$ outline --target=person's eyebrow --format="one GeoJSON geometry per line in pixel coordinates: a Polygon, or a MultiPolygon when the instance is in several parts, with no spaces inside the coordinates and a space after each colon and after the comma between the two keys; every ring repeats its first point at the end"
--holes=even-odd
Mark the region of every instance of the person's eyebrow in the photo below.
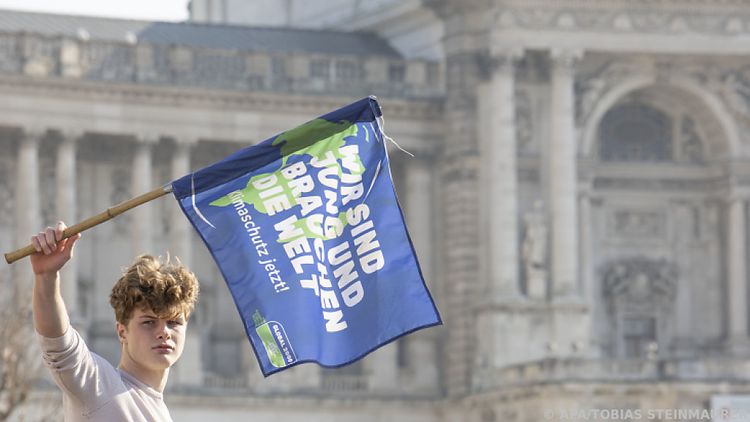
{"type": "Polygon", "coordinates": [[[145,319],[159,319],[155,316],[150,314],[145,314],[147,315],[142,315],[138,318],[145,319]]]}

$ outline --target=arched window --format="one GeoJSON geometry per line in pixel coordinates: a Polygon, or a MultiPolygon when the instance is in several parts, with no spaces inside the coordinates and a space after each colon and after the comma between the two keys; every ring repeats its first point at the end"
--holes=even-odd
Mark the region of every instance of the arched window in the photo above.
{"type": "Polygon", "coordinates": [[[619,161],[632,162],[636,161],[655,162],[671,161],[673,157],[672,140],[672,120],[669,115],[651,106],[638,103],[620,105],[607,112],[602,121],[599,132],[600,146],[600,156],[603,161],[619,161]]]}

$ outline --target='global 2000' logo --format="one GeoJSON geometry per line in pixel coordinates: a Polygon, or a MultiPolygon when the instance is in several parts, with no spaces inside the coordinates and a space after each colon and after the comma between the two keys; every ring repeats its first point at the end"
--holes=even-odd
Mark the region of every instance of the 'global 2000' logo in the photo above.
{"type": "Polygon", "coordinates": [[[290,342],[281,323],[274,321],[269,321],[255,327],[256,331],[263,344],[269,360],[274,367],[280,368],[285,367],[297,361],[297,359],[290,342]]]}

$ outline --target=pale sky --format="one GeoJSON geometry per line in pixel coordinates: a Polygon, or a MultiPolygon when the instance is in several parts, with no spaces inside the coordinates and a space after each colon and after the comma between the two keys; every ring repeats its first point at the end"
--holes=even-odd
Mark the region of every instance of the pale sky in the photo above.
{"type": "Polygon", "coordinates": [[[188,17],[187,4],[189,0],[121,0],[117,1],[107,0],[0,0],[0,9],[6,9],[39,12],[121,18],[128,19],[170,21],[185,21],[188,17]]]}

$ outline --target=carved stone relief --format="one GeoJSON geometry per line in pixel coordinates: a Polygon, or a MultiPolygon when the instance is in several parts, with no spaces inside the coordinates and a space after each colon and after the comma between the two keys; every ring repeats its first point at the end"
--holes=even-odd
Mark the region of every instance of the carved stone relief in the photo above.
{"type": "Polygon", "coordinates": [[[663,34],[681,34],[691,32],[705,34],[729,34],[746,33],[747,29],[743,23],[747,16],[737,16],[736,12],[731,15],[718,9],[712,13],[703,10],[700,14],[687,12],[682,8],[676,8],[660,10],[640,10],[628,5],[621,5],[615,15],[610,7],[597,10],[591,8],[577,7],[561,4],[556,7],[550,7],[549,3],[531,2],[518,2],[514,5],[503,9],[495,17],[495,25],[501,28],[548,29],[578,31],[585,30],[605,32],[629,32],[663,34]]]}
{"type": "Polygon", "coordinates": [[[609,235],[615,238],[626,239],[636,239],[665,240],[667,236],[667,216],[663,211],[650,210],[620,209],[611,210],[608,226],[609,235]]]}
{"type": "Polygon", "coordinates": [[[645,62],[638,62],[634,61],[630,62],[612,60],[605,63],[592,71],[586,72],[577,72],[575,83],[576,119],[579,127],[583,126],[594,110],[599,100],[611,89],[620,82],[638,75],[648,74],[653,71],[653,63],[645,62]]]}
{"type": "Polygon", "coordinates": [[[703,143],[699,134],[698,133],[694,120],[688,116],[684,116],[680,123],[678,143],[679,146],[680,156],[677,158],[681,161],[690,163],[699,164],[704,162],[704,152],[703,143]]]}
{"type": "Polygon", "coordinates": [[[604,287],[603,291],[606,298],[622,297],[635,300],[643,300],[647,298],[656,296],[668,298],[673,298],[676,292],[677,274],[677,267],[665,260],[655,260],[643,257],[634,257],[619,260],[611,263],[606,267],[603,277],[604,287]]]}
{"type": "MultiPolygon", "coordinates": [[[[622,60],[598,56],[587,58],[586,63],[576,73],[575,87],[576,117],[577,127],[582,128],[587,126],[601,100],[624,82],[641,78],[655,80],[656,84],[669,90],[675,81],[687,81],[704,90],[705,95],[713,95],[726,105],[726,109],[734,116],[741,136],[748,138],[750,131],[750,67],[739,67],[729,64],[722,67],[715,63],[703,63],[690,60],[654,59],[646,56],[622,60]]],[[[707,101],[702,95],[682,91],[683,98],[676,109],[660,102],[661,108],[675,112],[675,153],[673,158],[677,161],[698,164],[705,163],[710,157],[721,155],[727,146],[722,139],[727,135],[714,111],[709,111],[707,101]],[[682,146],[684,153],[679,153],[682,146]]],[[[660,98],[658,94],[641,98],[640,94],[653,92],[647,87],[631,99],[649,104],[652,100],[660,98]]]]}
{"type": "Polygon", "coordinates": [[[667,345],[672,336],[672,312],[677,292],[678,271],[674,264],[665,260],[655,260],[643,257],[633,257],[613,261],[604,270],[602,275],[603,293],[611,326],[609,345],[614,356],[630,358],[653,358],[659,353],[660,345],[667,345]]]}
{"type": "Polygon", "coordinates": [[[726,72],[719,81],[710,86],[724,101],[731,114],[737,118],[737,122],[740,127],[739,133],[746,134],[750,133],[750,67],[746,67],[726,72]]]}

